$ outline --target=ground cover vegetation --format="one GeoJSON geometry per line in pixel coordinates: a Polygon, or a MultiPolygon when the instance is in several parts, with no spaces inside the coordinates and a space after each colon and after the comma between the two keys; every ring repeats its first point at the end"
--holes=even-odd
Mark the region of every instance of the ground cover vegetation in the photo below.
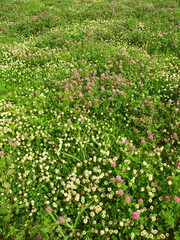
{"type": "Polygon", "coordinates": [[[64,0],[1,0],[0,15],[0,112],[0,239],[82,239],[86,240],[97,239],[107,240],[146,239],[179,239],[180,201],[179,185],[180,157],[178,152],[179,136],[179,48],[179,6],[176,0],[64,0]]]}

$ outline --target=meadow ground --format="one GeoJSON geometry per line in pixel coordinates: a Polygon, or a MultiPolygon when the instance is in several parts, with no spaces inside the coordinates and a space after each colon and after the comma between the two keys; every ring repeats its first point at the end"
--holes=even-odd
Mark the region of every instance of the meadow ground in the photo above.
{"type": "Polygon", "coordinates": [[[180,156],[178,151],[179,139],[179,48],[179,29],[180,17],[178,1],[174,0],[34,0],[0,0],[0,17],[0,139],[0,239],[15,239],[20,240],[32,239],[113,240],[156,239],[179,240],[180,200],[180,156]]]}

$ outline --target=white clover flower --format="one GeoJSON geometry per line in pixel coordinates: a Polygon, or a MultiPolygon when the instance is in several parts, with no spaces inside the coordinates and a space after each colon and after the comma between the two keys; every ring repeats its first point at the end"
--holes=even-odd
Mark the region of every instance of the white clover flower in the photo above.
{"type": "Polygon", "coordinates": [[[149,233],[149,238],[154,239],[154,237],[152,233],[150,235],[149,233]]]}
{"type": "Polygon", "coordinates": [[[124,223],[122,221],[118,224],[122,227],[124,226],[124,223]]]}
{"type": "Polygon", "coordinates": [[[105,230],[105,232],[108,232],[109,230],[110,229],[106,227],[105,230]]]}
{"type": "Polygon", "coordinates": [[[168,181],[168,185],[172,185],[172,181],[168,181]]]}
{"type": "Polygon", "coordinates": [[[157,234],[158,232],[158,230],[154,229],[153,229],[150,231],[154,234],[157,234]]]}
{"type": "Polygon", "coordinates": [[[139,204],[136,204],[135,207],[137,209],[139,209],[139,204]]]}
{"type": "Polygon", "coordinates": [[[92,217],[96,216],[95,215],[95,214],[92,210],[90,213],[91,218],[92,217]]]}
{"type": "Polygon", "coordinates": [[[147,231],[145,230],[143,230],[140,235],[143,236],[147,235],[147,231]]]}
{"type": "Polygon", "coordinates": [[[134,239],[135,235],[132,231],[131,236],[132,239],[133,237],[134,239]]]}
{"type": "Polygon", "coordinates": [[[152,199],[154,196],[154,194],[152,192],[148,192],[148,194],[152,199]]]}
{"type": "Polygon", "coordinates": [[[83,220],[84,224],[87,224],[88,223],[88,219],[86,218],[83,220]]]}
{"type": "Polygon", "coordinates": [[[149,177],[148,177],[151,182],[153,179],[153,174],[149,174],[149,177]]]}
{"type": "Polygon", "coordinates": [[[75,199],[75,201],[79,201],[80,197],[80,195],[78,194],[76,194],[75,199]]]}
{"type": "Polygon", "coordinates": [[[161,239],[165,239],[165,235],[163,234],[161,234],[160,237],[161,239]]]}

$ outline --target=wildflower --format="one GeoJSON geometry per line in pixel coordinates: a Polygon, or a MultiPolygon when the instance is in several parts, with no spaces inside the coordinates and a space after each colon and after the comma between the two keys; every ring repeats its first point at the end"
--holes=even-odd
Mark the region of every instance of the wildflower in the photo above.
{"type": "Polygon", "coordinates": [[[27,136],[28,136],[28,133],[25,133],[22,135],[27,136]]]}
{"type": "Polygon", "coordinates": [[[147,142],[144,140],[142,140],[141,143],[144,144],[147,142]]]}
{"type": "Polygon", "coordinates": [[[132,215],[132,216],[134,219],[138,219],[140,217],[138,212],[134,212],[132,215]]]}
{"type": "Polygon", "coordinates": [[[124,195],[124,190],[120,189],[119,191],[118,189],[118,194],[120,195],[124,195]]]}
{"type": "Polygon", "coordinates": [[[51,211],[52,209],[50,206],[46,208],[47,211],[51,211]]]}
{"type": "Polygon", "coordinates": [[[122,221],[118,224],[122,227],[124,226],[124,223],[122,221]]]}
{"type": "Polygon", "coordinates": [[[110,178],[110,181],[115,181],[115,178],[110,178]]]}
{"type": "Polygon", "coordinates": [[[65,218],[61,216],[59,219],[60,224],[61,223],[65,223],[66,222],[65,218]]]}
{"type": "Polygon", "coordinates": [[[42,239],[42,237],[39,233],[36,237],[38,239],[42,239]]]}
{"type": "Polygon", "coordinates": [[[152,182],[151,185],[152,187],[156,186],[156,183],[152,182]]]}
{"type": "Polygon", "coordinates": [[[3,155],[5,153],[2,151],[0,151],[0,155],[3,155]]]}
{"type": "Polygon", "coordinates": [[[118,179],[118,182],[123,183],[125,181],[122,179],[118,179]]]}
{"type": "Polygon", "coordinates": [[[177,133],[173,133],[173,136],[176,137],[177,137],[178,134],[177,133]]]}
{"type": "Polygon", "coordinates": [[[150,137],[149,135],[149,139],[152,140],[155,138],[151,135],[150,137]]]}
{"type": "Polygon", "coordinates": [[[125,201],[128,202],[132,201],[131,200],[131,198],[127,196],[126,198],[125,196],[125,201]]]}
{"type": "Polygon", "coordinates": [[[169,196],[165,196],[165,199],[166,201],[170,201],[170,197],[169,196]]]}
{"type": "Polygon", "coordinates": [[[138,199],[138,203],[143,203],[143,199],[138,199]]]}
{"type": "Polygon", "coordinates": [[[172,185],[172,181],[168,181],[168,185],[172,185]]]}
{"type": "Polygon", "coordinates": [[[71,120],[69,119],[68,118],[67,123],[71,123],[71,120]]]}
{"type": "Polygon", "coordinates": [[[120,178],[122,177],[118,175],[117,177],[116,175],[116,180],[122,179],[120,178]]]}
{"type": "Polygon", "coordinates": [[[111,164],[110,162],[111,166],[115,166],[116,164],[116,162],[111,162],[111,164]]]}
{"type": "Polygon", "coordinates": [[[176,197],[174,197],[174,201],[176,202],[180,202],[180,198],[176,197]]]}
{"type": "Polygon", "coordinates": [[[102,85],[101,87],[101,91],[104,91],[105,89],[102,85]]]}

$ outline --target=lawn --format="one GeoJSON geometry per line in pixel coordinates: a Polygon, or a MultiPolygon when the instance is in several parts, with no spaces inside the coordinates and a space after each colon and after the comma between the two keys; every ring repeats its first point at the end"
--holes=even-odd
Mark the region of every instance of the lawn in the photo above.
{"type": "Polygon", "coordinates": [[[180,55],[180,8],[178,0],[31,0],[0,0],[0,9],[0,240],[33,240],[37,239],[52,240],[131,240],[154,239],[180,240],[180,162],[179,147],[180,63],[179,59],[180,55]]]}

